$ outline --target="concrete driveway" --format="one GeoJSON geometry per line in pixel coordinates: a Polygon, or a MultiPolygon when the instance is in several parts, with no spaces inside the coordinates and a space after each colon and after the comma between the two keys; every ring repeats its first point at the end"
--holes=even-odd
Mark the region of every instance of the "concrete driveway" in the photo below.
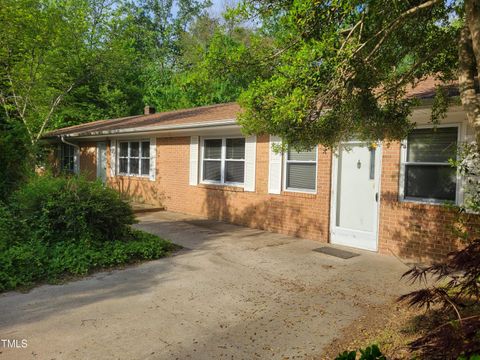
{"type": "Polygon", "coordinates": [[[96,274],[86,279],[55,286],[41,286],[25,294],[13,292],[0,295],[0,339],[26,339],[28,346],[19,350],[0,348],[0,359],[279,359],[322,358],[322,349],[371,307],[387,302],[408,289],[398,278],[407,268],[393,257],[358,251],[359,256],[346,260],[312,251],[324,245],[317,242],[220,223],[168,212],[144,214],[138,227],[169,239],[186,247],[175,256],[120,270],[96,274]]]}

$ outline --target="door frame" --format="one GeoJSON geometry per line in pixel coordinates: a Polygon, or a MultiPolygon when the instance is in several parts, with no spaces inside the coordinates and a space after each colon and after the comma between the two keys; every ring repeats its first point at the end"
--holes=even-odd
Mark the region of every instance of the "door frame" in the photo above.
{"type": "MultiPolygon", "coordinates": [[[[330,225],[330,244],[347,246],[372,251],[378,251],[380,216],[381,188],[382,166],[383,152],[382,143],[378,141],[376,151],[375,174],[374,176],[376,193],[378,194],[375,209],[375,219],[373,235],[375,239],[375,246],[373,247],[366,244],[353,244],[341,239],[336,239],[335,233],[339,230],[347,235],[352,235],[365,234],[365,236],[371,236],[371,232],[366,232],[359,230],[354,230],[338,227],[336,226],[337,206],[338,169],[339,151],[339,147],[332,151],[332,166],[331,189],[330,225]]],[[[342,142],[341,145],[347,144],[366,144],[364,141],[353,140],[351,141],[342,142]]]]}
{"type": "Polygon", "coordinates": [[[96,143],[96,178],[102,180],[102,182],[106,183],[107,177],[107,171],[106,167],[107,163],[107,142],[105,141],[100,141],[96,143]],[[105,178],[104,180],[101,176],[100,166],[101,166],[99,159],[100,161],[100,144],[103,144],[105,147],[105,160],[104,158],[105,164],[105,178]]]}

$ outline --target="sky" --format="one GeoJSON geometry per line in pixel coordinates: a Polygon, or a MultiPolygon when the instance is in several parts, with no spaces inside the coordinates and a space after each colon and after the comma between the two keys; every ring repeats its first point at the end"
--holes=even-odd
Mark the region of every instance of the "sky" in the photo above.
{"type": "Polygon", "coordinates": [[[239,2],[236,0],[210,0],[212,3],[211,9],[212,15],[220,15],[226,8],[228,6],[232,7],[233,6],[239,2]]]}

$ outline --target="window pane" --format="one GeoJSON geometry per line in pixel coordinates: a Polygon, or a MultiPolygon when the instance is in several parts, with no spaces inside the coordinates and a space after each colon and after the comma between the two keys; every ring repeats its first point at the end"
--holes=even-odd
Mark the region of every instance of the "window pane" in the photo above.
{"type": "Polygon", "coordinates": [[[204,161],[203,174],[203,180],[217,181],[221,181],[221,162],[219,161],[204,161]]]}
{"type": "Polygon", "coordinates": [[[141,151],[141,156],[144,157],[150,157],[150,142],[142,142],[141,151]]]}
{"type": "Polygon", "coordinates": [[[220,159],[221,157],[222,145],[222,140],[220,139],[210,139],[204,141],[204,158],[209,159],[220,159]]]}
{"type": "Polygon", "coordinates": [[[120,158],[119,161],[119,172],[122,173],[127,173],[128,171],[128,159],[126,158],[120,158]]]}
{"type": "Polygon", "coordinates": [[[315,190],[315,184],[316,176],[315,172],[316,168],[316,164],[299,164],[291,163],[287,165],[286,184],[288,189],[289,188],[315,190]]]}
{"type": "Polygon", "coordinates": [[[62,156],[65,157],[73,157],[74,155],[74,147],[70,145],[66,144],[62,144],[62,156]]]}
{"type": "Polygon", "coordinates": [[[310,151],[306,151],[298,152],[292,149],[289,149],[287,155],[288,153],[288,160],[305,161],[315,161],[316,157],[315,155],[316,149],[317,148],[315,148],[310,151]]]}
{"type": "Polygon", "coordinates": [[[449,128],[426,129],[415,129],[408,137],[407,162],[447,162],[450,158],[454,158],[457,144],[457,133],[458,129],[455,127],[447,127],[449,128]]]}
{"type": "Polygon", "coordinates": [[[411,197],[455,201],[456,187],[456,169],[447,165],[424,166],[420,165],[406,165],[405,178],[405,197],[411,197]]]}
{"type": "Polygon", "coordinates": [[[68,157],[63,157],[62,164],[62,168],[65,172],[66,171],[72,172],[74,169],[74,161],[72,157],[66,156],[68,157]]]}
{"type": "Polygon", "coordinates": [[[244,161],[226,161],[225,164],[225,180],[226,182],[230,182],[243,183],[244,181],[244,167],[245,169],[244,161]]]}
{"type": "Polygon", "coordinates": [[[120,143],[120,151],[119,156],[122,157],[127,157],[128,155],[128,143],[122,142],[124,143],[120,143]]]}
{"type": "Polygon", "coordinates": [[[138,157],[139,155],[139,142],[131,142],[130,145],[130,156],[133,157],[138,157]]]}
{"type": "Polygon", "coordinates": [[[141,164],[141,175],[149,175],[150,169],[150,159],[142,159],[141,164]]]}
{"type": "Polygon", "coordinates": [[[243,138],[239,138],[237,139],[226,139],[226,159],[244,159],[245,157],[245,139],[243,138]]]}
{"type": "Polygon", "coordinates": [[[72,172],[74,171],[74,147],[70,145],[66,144],[62,144],[61,147],[61,168],[63,171],[72,172]]]}
{"type": "Polygon", "coordinates": [[[130,161],[130,169],[129,173],[132,174],[139,174],[139,159],[131,158],[130,161]]]}

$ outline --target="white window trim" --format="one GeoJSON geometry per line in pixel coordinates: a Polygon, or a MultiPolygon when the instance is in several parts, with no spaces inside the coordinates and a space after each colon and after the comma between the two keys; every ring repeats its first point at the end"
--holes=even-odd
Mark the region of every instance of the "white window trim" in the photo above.
{"type": "MultiPolygon", "coordinates": [[[[407,156],[407,138],[401,141],[400,165],[399,188],[399,202],[415,203],[433,205],[443,205],[452,203],[450,200],[443,200],[426,198],[406,197],[404,192],[405,188],[405,168],[408,163],[406,162],[407,156]]],[[[436,125],[430,124],[416,126],[415,129],[426,129],[452,127],[457,127],[457,146],[460,145],[463,140],[466,136],[466,127],[461,123],[453,122],[451,123],[445,123],[436,125]]],[[[457,170],[455,200],[453,204],[460,205],[463,201],[462,177],[457,170]]],[[[433,162],[421,162],[425,165],[432,164],[437,165],[441,163],[433,162]]]]}
{"type": "Polygon", "coordinates": [[[288,149],[282,154],[283,158],[282,165],[283,170],[282,179],[282,188],[284,192],[304,193],[309,194],[317,194],[318,182],[318,146],[315,146],[315,161],[306,161],[288,160],[288,149]],[[296,163],[300,164],[303,163],[310,164],[315,163],[315,189],[307,189],[287,187],[287,163],[296,163]]]}
{"type": "Polygon", "coordinates": [[[244,154],[244,159],[226,159],[226,139],[236,139],[241,138],[246,140],[245,136],[214,136],[210,137],[201,137],[200,158],[200,184],[206,184],[223,186],[227,186],[244,187],[245,178],[246,172],[246,160],[244,154]],[[227,182],[224,180],[225,172],[225,161],[244,161],[244,182],[227,182]],[[221,181],[205,180],[203,178],[204,160],[209,161],[217,161],[221,162],[221,181]],[[222,140],[221,159],[214,159],[204,158],[204,152],[205,140],[222,140]]]}
{"type": "Polygon", "coordinates": [[[140,140],[134,139],[130,140],[118,140],[116,146],[117,146],[116,157],[116,172],[117,176],[135,177],[139,178],[150,179],[151,164],[151,160],[155,161],[157,159],[152,159],[152,155],[149,149],[150,154],[149,158],[141,156],[141,152],[142,142],[148,142],[150,148],[151,143],[151,139],[142,139],[140,140]],[[134,158],[139,160],[139,174],[130,174],[130,161],[127,162],[127,166],[128,168],[127,173],[120,172],[120,159],[125,158],[130,160],[130,143],[137,142],[139,143],[139,156],[134,158]],[[149,159],[150,163],[149,170],[149,174],[141,174],[142,159],[149,159]],[[120,156],[121,143],[128,143],[128,157],[120,156]]]}

